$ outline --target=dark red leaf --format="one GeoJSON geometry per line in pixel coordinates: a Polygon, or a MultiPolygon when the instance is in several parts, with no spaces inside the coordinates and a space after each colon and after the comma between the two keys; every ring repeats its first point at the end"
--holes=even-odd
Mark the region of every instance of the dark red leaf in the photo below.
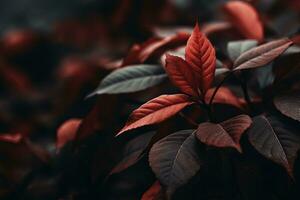
{"type": "Polygon", "coordinates": [[[230,1],[224,5],[224,9],[225,13],[229,16],[229,20],[231,21],[232,25],[236,27],[247,39],[255,39],[259,41],[263,40],[264,36],[264,32],[262,23],[256,10],[249,4],[245,2],[241,1],[230,1]]]}
{"type": "Polygon", "coordinates": [[[195,83],[196,79],[195,75],[194,77],[194,72],[191,67],[186,61],[179,57],[166,54],[166,64],[165,68],[168,75],[171,80],[182,92],[192,96],[198,96],[197,88],[195,83]]]}
{"type": "Polygon", "coordinates": [[[210,36],[208,35],[212,34],[226,30],[228,30],[232,28],[232,24],[231,24],[227,22],[211,22],[213,23],[204,24],[204,25],[201,30],[205,35],[210,36]]]}
{"type": "Polygon", "coordinates": [[[162,188],[159,182],[160,181],[156,181],[143,195],[141,199],[142,200],[159,200],[162,195],[161,192],[162,194],[162,188]]]}
{"type": "Polygon", "coordinates": [[[22,135],[20,133],[17,133],[13,134],[0,134],[0,141],[12,143],[19,143],[22,139],[22,135]]]}
{"type": "Polygon", "coordinates": [[[222,147],[231,147],[236,149],[240,152],[242,152],[239,142],[242,135],[245,131],[251,125],[252,121],[250,117],[246,115],[240,115],[225,121],[219,124],[216,124],[208,122],[203,123],[199,125],[197,130],[196,133],[197,138],[202,142],[206,144],[211,146],[222,147]]]}
{"type": "Polygon", "coordinates": [[[192,104],[192,103],[189,99],[189,97],[183,94],[176,94],[172,95],[162,95],[156,98],[149,101],[134,111],[132,113],[124,128],[116,135],[120,135],[125,132],[129,130],[130,130],[144,126],[159,123],[171,117],[188,105],[192,104]]]}
{"type": "Polygon", "coordinates": [[[197,86],[201,91],[203,96],[204,96],[206,92],[210,87],[214,79],[216,65],[216,61],[215,50],[211,43],[210,42],[203,33],[200,32],[200,29],[198,24],[197,23],[192,34],[187,43],[185,57],[186,60],[191,66],[195,72],[194,72],[197,79],[197,86]]]}

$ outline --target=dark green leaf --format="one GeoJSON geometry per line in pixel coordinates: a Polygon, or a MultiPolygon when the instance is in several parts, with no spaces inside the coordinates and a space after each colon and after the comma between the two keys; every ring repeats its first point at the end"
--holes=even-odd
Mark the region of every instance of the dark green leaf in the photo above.
{"type": "Polygon", "coordinates": [[[89,96],[104,94],[110,94],[129,93],[134,92],[141,91],[154,86],[162,82],[167,79],[167,75],[166,75],[164,70],[161,66],[157,65],[151,65],[141,64],[139,65],[129,66],[116,70],[110,74],[105,78],[103,80],[96,90],[91,94],[89,96]]]}

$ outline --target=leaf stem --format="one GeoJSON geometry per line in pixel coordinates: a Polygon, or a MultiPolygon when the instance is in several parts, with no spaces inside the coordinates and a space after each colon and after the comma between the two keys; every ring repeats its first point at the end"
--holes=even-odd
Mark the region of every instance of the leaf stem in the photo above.
{"type": "Polygon", "coordinates": [[[214,122],[215,121],[215,117],[213,116],[211,106],[204,101],[203,100],[203,104],[202,104],[204,108],[207,112],[209,119],[210,122],[214,122]]]}
{"type": "Polygon", "coordinates": [[[210,108],[212,104],[215,97],[215,96],[220,88],[225,82],[228,78],[229,79],[230,76],[234,74],[234,71],[231,71],[217,86],[212,95],[209,102],[209,106],[210,108]]]}
{"type": "Polygon", "coordinates": [[[239,79],[242,91],[243,91],[243,94],[246,101],[250,110],[253,110],[253,107],[251,99],[249,94],[247,82],[241,79],[239,79]]]}

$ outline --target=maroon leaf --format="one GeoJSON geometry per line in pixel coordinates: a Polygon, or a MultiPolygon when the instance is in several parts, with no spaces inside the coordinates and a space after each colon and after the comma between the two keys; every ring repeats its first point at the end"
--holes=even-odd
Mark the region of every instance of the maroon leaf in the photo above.
{"type": "MultiPolygon", "coordinates": [[[[237,97],[229,88],[225,87],[220,87],[217,92],[212,102],[212,103],[223,104],[227,104],[232,105],[238,108],[243,108],[245,104],[245,101],[242,99],[237,97]]],[[[216,88],[212,88],[208,90],[206,95],[205,98],[206,103],[208,103],[210,100],[216,88]]]]}
{"type": "Polygon", "coordinates": [[[277,40],[276,40],[259,46],[251,49],[245,52],[237,58],[234,64],[234,70],[248,69],[253,68],[259,67],[267,64],[272,61],[286,50],[289,46],[293,44],[293,43],[290,39],[286,38],[283,39],[277,40]]]}
{"type": "Polygon", "coordinates": [[[192,34],[187,43],[186,50],[185,58],[187,62],[188,63],[189,63],[194,71],[197,81],[197,86],[201,91],[203,96],[204,96],[206,92],[210,87],[214,79],[216,65],[216,61],[215,50],[210,42],[203,33],[200,32],[200,29],[198,24],[197,23],[192,34]]]}
{"type": "Polygon", "coordinates": [[[56,146],[58,152],[66,143],[75,139],[77,131],[80,125],[82,120],[80,119],[70,119],[63,123],[59,128],[57,132],[57,137],[56,146]]]}
{"type": "Polygon", "coordinates": [[[225,13],[229,16],[229,20],[231,21],[232,25],[236,27],[247,39],[255,39],[259,41],[263,40],[264,36],[264,32],[262,23],[259,18],[259,16],[256,10],[249,4],[245,2],[239,1],[230,1],[224,5],[224,9],[225,13]]]}
{"type": "Polygon", "coordinates": [[[183,94],[176,94],[172,95],[162,95],[156,98],[149,101],[134,111],[132,113],[124,128],[116,135],[119,135],[129,130],[130,130],[144,126],[159,123],[171,117],[188,105],[192,104],[192,103],[189,99],[189,97],[183,94]]]}
{"type": "Polygon", "coordinates": [[[258,116],[253,118],[253,122],[247,133],[249,137],[250,142],[254,147],[257,151],[267,158],[273,161],[286,168],[287,171],[292,178],[293,174],[293,171],[295,159],[297,158],[297,154],[300,148],[300,138],[298,135],[298,130],[292,130],[291,127],[281,122],[277,119],[272,117],[268,118],[264,116],[258,116]]]}
{"type": "Polygon", "coordinates": [[[250,117],[246,115],[240,115],[225,121],[219,124],[216,124],[208,122],[203,123],[199,125],[197,130],[196,133],[197,138],[202,142],[208,145],[218,147],[231,147],[236,149],[240,152],[242,152],[239,142],[242,135],[245,131],[250,126],[252,121],[250,117]]]}
{"type": "Polygon", "coordinates": [[[198,142],[194,134],[195,130],[182,130],[171,134],[154,144],[149,153],[149,163],[151,168],[162,185],[166,187],[166,192],[169,200],[176,190],[180,187],[186,184],[191,178],[195,176],[200,169],[202,165],[202,157],[198,142]]]}
{"type": "Polygon", "coordinates": [[[192,96],[198,96],[197,93],[197,88],[195,88],[195,78],[194,73],[190,66],[186,61],[179,57],[166,54],[166,64],[165,68],[168,75],[171,80],[182,92],[192,96]]]}
{"type": "Polygon", "coordinates": [[[15,133],[17,134],[0,134],[0,141],[12,143],[16,143],[15,144],[20,142],[22,139],[22,135],[19,133],[15,133]]]}
{"type": "Polygon", "coordinates": [[[143,195],[141,199],[142,200],[158,200],[163,199],[162,196],[163,196],[162,192],[162,188],[159,182],[160,181],[156,181],[143,195]]]}
{"type": "Polygon", "coordinates": [[[204,34],[208,36],[208,35],[223,31],[228,30],[232,28],[232,25],[230,23],[226,22],[211,22],[213,23],[204,24],[204,25],[201,30],[204,34]]]}

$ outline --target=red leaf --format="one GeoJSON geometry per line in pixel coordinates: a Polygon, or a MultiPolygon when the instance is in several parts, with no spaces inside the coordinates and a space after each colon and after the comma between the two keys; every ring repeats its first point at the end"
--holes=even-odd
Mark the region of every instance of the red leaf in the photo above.
{"type": "Polygon", "coordinates": [[[22,135],[20,133],[17,133],[13,134],[0,134],[0,141],[12,143],[16,143],[15,144],[20,142],[22,139],[22,135]]]}
{"type": "Polygon", "coordinates": [[[231,29],[233,25],[228,22],[212,22],[210,23],[204,24],[204,25],[201,30],[202,32],[203,33],[208,36],[215,33],[231,29]]]}
{"type": "Polygon", "coordinates": [[[183,94],[175,94],[171,95],[162,95],[156,98],[149,101],[134,111],[132,113],[124,128],[117,134],[117,136],[129,130],[130,130],[144,126],[159,123],[171,117],[188,105],[192,104],[192,103],[189,99],[189,97],[183,94]]]}
{"type": "Polygon", "coordinates": [[[123,61],[122,66],[143,63],[151,57],[160,55],[167,50],[175,48],[185,44],[188,39],[190,35],[187,33],[180,32],[180,33],[160,39],[161,38],[152,38],[148,40],[144,43],[140,45],[134,45],[127,56],[123,61]]]}
{"type": "Polygon", "coordinates": [[[195,75],[197,79],[197,87],[201,89],[202,95],[204,96],[206,92],[212,84],[214,77],[216,65],[216,61],[215,50],[210,42],[203,33],[200,32],[200,29],[198,24],[197,23],[192,34],[187,43],[186,50],[185,58],[187,62],[188,63],[189,63],[195,72],[195,75]]]}
{"type": "Polygon", "coordinates": [[[249,4],[245,2],[239,1],[230,1],[224,5],[224,9],[225,13],[229,16],[229,19],[234,26],[248,39],[255,39],[259,41],[263,40],[264,36],[264,32],[262,23],[259,18],[259,16],[256,10],[249,4]]]}
{"type": "Polygon", "coordinates": [[[0,79],[3,80],[6,85],[13,90],[14,90],[19,93],[27,93],[31,91],[32,89],[32,84],[30,80],[28,79],[27,75],[22,72],[14,67],[9,65],[8,64],[1,61],[0,64],[0,79]]]}
{"type": "MultiPolygon", "coordinates": [[[[243,108],[245,104],[245,102],[242,98],[238,98],[229,88],[225,87],[220,87],[217,92],[213,100],[213,103],[222,104],[227,104],[232,105],[239,108],[243,108]]],[[[208,90],[207,93],[205,97],[205,101],[208,103],[210,100],[216,88],[212,88],[208,90]]]]}
{"type": "Polygon", "coordinates": [[[249,128],[252,122],[251,118],[249,116],[245,115],[240,115],[225,121],[219,124],[216,124],[208,122],[203,123],[199,125],[197,130],[196,133],[197,138],[202,142],[206,144],[211,146],[222,147],[231,147],[236,149],[240,152],[242,152],[239,142],[242,135],[245,131],[245,130],[249,128]]]}
{"type": "Polygon", "coordinates": [[[78,141],[82,140],[90,136],[96,132],[100,132],[104,130],[105,129],[112,129],[114,126],[115,115],[118,115],[120,111],[119,108],[119,96],[103,95],[102,97],[97,100],[95,105],[94,106],[90,111],[84,118],[78,129],[75,140],[78,141]]]}
{"type": "Polygon", "coordinates": [[[160,184],[159,181],[156,181],[143,195],[141,199],[142,200],[157,200],[159,199],[161,195],[161,191],[162,189],[160,184]]]}
{"type": "Polygon", "coordinates": [[[198,96],[197,93],[197,88],[195,88],[195,78],[194,73],[190,66],[186,61],[179,57],[166,54],[166,64],[165,68],[168,75],[171,80],[182,92],[192,96],[198,96]]]}
{"type": "Polygon", "coordinates": [[[77,131],[80,125],[82,120],[80,119],[70,119],[63,123],[59,128],[57,132],[57,137],[56,146],[57,150],[59,150],[68,142],[74,140],[77,131]]]}

